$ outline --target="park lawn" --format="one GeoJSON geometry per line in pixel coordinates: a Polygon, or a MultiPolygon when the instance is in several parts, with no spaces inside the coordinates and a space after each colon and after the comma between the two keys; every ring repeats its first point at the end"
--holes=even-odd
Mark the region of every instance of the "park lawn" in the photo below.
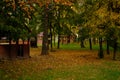
{"type": "MultiPolygon", "coordinates": [[[[40,48],[31,48],[31,58],[27,59],[18,59],[10,61],[6,60],[5,61],[0,63],[0,80],[120,80],[120,62],[119,60],[113,61],[112,59],[112,55],[106,55],[105,53],[105,58],[103,59],[99,59],[97,56],[98,51],[96,50],[92,50],[92,51],[84,49],[75,49],[77,48],[70,50],[72,49],[63,49],[57,50],[57,48],[55,52],[50,52],[50,54],[45,56],[41,56],[40,53],[40,48]]],[[[64,45],[60,47],[64,47],[67,45],[64,45]]],[[[76,47],[75,44],[74,47],[76,47]]],[[[70,45],[69,46],[70,48],[70,45]]]]}

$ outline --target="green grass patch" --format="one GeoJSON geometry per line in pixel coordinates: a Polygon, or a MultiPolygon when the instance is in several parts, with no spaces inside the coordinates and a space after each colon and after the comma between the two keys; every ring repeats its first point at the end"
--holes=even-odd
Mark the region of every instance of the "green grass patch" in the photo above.
{"type": "Polygon", "coordinates": [[[31,75],[31,76],[28,75],[22,76],[22,78],[17,79],[20,80],[119,80],[120,78],[120,69],[118,72],[118,69],[113,67],[114,68],[106,68],[102,66],[89,65],[86,65],[82,66],[76,66],[69,68],[63,69],[65,68],[61,69],[45,70],[41,73],[37,73],[36,75],[36,73],[31,75]]]}
{"type": "MultiPolygon", "coordinates": [[[[68,50],[90,50],[89,44],[85,44],[85,48],[81,48],[80,45],[80,43],[72,43],[68,44],[61,44],[60,48],[61,46],[61,49],[68,50]]],[[[93,44],[92,46],[92,50],[99,50],[99,44],[93,44]]],[[[103,50],[106,50],[106,46],[107,45],[103,44],[103,50]]],[[[112,50],[114,49],[110,47],[110,50],[112,50]]]]}
{"type": "Polygon", "coordinates": [[[0,80],[13,80],[9,78],[9,74],[5,73],[7,72],[1,69],[0,70],[0,80]]]}
{"type": "MultiPolygon", "coordinates": [[[[60,46],[61,49],[65,49],[65,50],[79,50],[82,49],[82,48],[81,49],[79,43],[78,44],[77,43],[70,43],[70,44],[62,44],[60,46]]],[[[83,49],[84,49],[84,48],[83,49]]]]}

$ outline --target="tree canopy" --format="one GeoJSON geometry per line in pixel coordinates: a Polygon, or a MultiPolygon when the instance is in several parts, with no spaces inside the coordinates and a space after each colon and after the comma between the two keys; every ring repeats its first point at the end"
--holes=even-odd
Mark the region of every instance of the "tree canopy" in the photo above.
{"type": "MultiPolygon", "coordinates": [[[[48,45],[48,36],[51,32],[52,35],[54,33],[58,35],[58,37],[63,34],[66,35],[71,35],[72,31],[73,33],[72,28],[74,27],[76,28],[75,34],[77,33],[82,38],[86,39],[87,38],[93,38],[95,37],[100,38],[102,37],[109,40],[114,39],[118,41],[119,41],[120,35],[119,37],[120,31],[119,33],[120,27],[120,19],[119,21],[120,15],[119,16],[120,10],[120,1],[116,0],[43,0],[1,0],[0,3],[0,28],[1,32],[3,30],[7,31],[11,33],[10,36],[12,39],[16,40],[19,38],[25,39],[25,35],[27,37],[34,36],[40,32],[42,31],[44,32],[45,40],[46,40],[44,44],[43,45],[47,47],[48,45]],[[112,35],[111,33],[112,31],[112,35]]],[[[60,41],[58,38],[58,42],[60,41]]]]}

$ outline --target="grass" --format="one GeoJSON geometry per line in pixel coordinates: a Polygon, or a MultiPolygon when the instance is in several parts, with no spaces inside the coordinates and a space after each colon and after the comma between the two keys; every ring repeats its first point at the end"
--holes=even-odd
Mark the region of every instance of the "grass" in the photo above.
{"type": "Polygon", "coordinates": [[[93,50],[92,51],[88,50],[90,48],[87,45],[85,49],[80,48],[79,44],[78,44],[75,43],[66,45],[68,44],[61,45],[61,49],[54,52],[50,53],[50,55],[43,56],[39,56],[40,54],[40,48],[31,48],[31,58],[27,59],[19,59],[11,61],[6,60],[2,63],[0,63],[0,80],[120,80],[120,61],[114,61],[111,59],[111,55],[106,55],[105,53],[105,58],[103,59],[98,59],[97,56],[98,45],[93,46],[93,50]]]}
{"type": "MultiPolygon", "coordinates": [[[[89,44],[87,44],[89,43],[85,44],[85,48],[81,48],[80,45],[80,43],[72,43],[70,44],[61,44],[61,48],[65,50],[89,50],[90,48],[89,49],[89,44]]],[[[93,44],[92,49],[95,50],[99,50],[99,45],[97,44],[93,44]]],[[[103,44],[103,50],[106,50],[106,46],[107,45],[103,44]]],[[[110,50],[112,50],[114,49],[110,47],[110,50]]]]}
{"type": "Polygon", "coordinates": [[[103,66],[89,65],[86,64],[86,65],[79,66],[79,65],[71,67],[72,68],[68,68],[54,69],[47,69],[39,73],[34,73],[30,75],[25,74],[25,75],[20,76],[16,79],[11,79],[8,77],[2,74],[3,77],[0,79],[5,80],[120,80],[120,70],[117,69],[119,68],[109,68],[103,67],[104,65],[103,63],[103,66]]]}
{"type": "MultiPolygon", "coordinates": [[[[38,74],[40,75],[37,74],[37,77],[40,77],[35,79],[36,80],[119,80],[120,78],[120,71],[119,71],[116,69],[110,70],[112,69],[106,68],[104,68],[100,66],[90,65],[85,65],[83,66],[76,66],[69,69],[68,67],[68,69],[56,70],[47,70],[42,73],[38,74]]],[[[31,79],[32,80],[35,78],[31,79]]]]}

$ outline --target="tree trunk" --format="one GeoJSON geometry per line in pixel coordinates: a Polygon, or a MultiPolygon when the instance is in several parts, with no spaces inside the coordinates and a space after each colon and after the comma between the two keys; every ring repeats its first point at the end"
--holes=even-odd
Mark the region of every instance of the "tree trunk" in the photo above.
{"type": "Polygon", "coordinates": [[[85,48],[84,44],[84,40],[82,38],[81,40],[81,48],[85,48]]]}
{"type": "Polygon", "coordinates": [[[53,36],[52,33],[52,26],[50,22],[50,44],[51,52],[53,50],[53,46],[52,41],[53,41],[52,36],[53,36]]]}
{"type": "Polygon", "coordinates": [[[114,61],[116,59],[116,55],[117,47],[117,40],[114,40],[114,48],[113,59],[114,61]]]}
{"type": "Polygon", "coordinates": [[[29,46],[28,51],[29,54],[28,54],[30,58],[30,37],[29,39],[28,37],[27,44],[29,46]]]}
{"type": "Polygon", "coordinates": [[[58,35],[58,42],[57,49],[61,48],[60,47],[60,35],[58,35]]]}
{"type": "Polygon", "coordinates": [[[56,46],[56,37],[54,29],[53,30],[54,34],[53,38],[54,42],[54,46],[56,46]]]}
{"type": "Polygon", "coordinates": [[[70,42],[70,35],[68,35],[67,38],[67,44],[71,43],[70,42]]]}
{"type": "Polygon", "coordinates": [[[37,36],[35,36],[35,46],[37,49],[37,36]]]}
{"type": "Polygon", "coordinates": [[[57,16],[58,14],[58,19],[57,17],[58,21],[57,19],[58,27],[58,42],[57,49],[61,48],[60,47],[60,32],[61,34],[60,30],[61,32],[60,27],[60,7],[58,10],[57,16]]]}
{"type": "Polygon", "coordinates": [[[48,31],[45,27],[44,31],[43,36],[42,49],[41,55],[45,55],[49,54],[48,51],[49,44],[48,43],[48,31]]]}
{"type": "Polygon", "coordinates": [[[92,41],[90,37],[89,40],[90,50],[92,50],[92,41]]]}
{"type": "Polygon", "coordinates": [[[43,36],[42,49],[41,55],[45,55],[49,54],[48,49],[49,46],[48,41],[48,25],[49,27],[48,18],[48,14],[47,10],[48,12],[48,7],[45,6],[45,10],[44,13],[45,11],[43,22],[44,23],[43,36]]]}
{"type": "Polygon", "coordinates": [[[10,36],[9,37],[9,58],[11,58],[11,40],[12,40],[10,36]]]}
{"type": "Polygon", "coordinates": [[[99,58],[103,58],[104,57],[102,44],[102,37],[100,37],[99,40],[99,47],[100,47],[98,55],[99,58]]]}
{"type": "Polygon", "coordinates": [[[64,38],[65,37],[61,36],[61,40],[62,46],[64,43],[64,38]]]}
{"type": "Polygon", "coordinates": [[[37,36],[35,36],[33,40],[30,41],[31,45],[32,46],[30,47],[37,48],[37,36]]]}
{"type": "Polygon", "coordinates": [[[107,38],[107,54],[110,54],[109,47],[109,40],[107,38]]]}

